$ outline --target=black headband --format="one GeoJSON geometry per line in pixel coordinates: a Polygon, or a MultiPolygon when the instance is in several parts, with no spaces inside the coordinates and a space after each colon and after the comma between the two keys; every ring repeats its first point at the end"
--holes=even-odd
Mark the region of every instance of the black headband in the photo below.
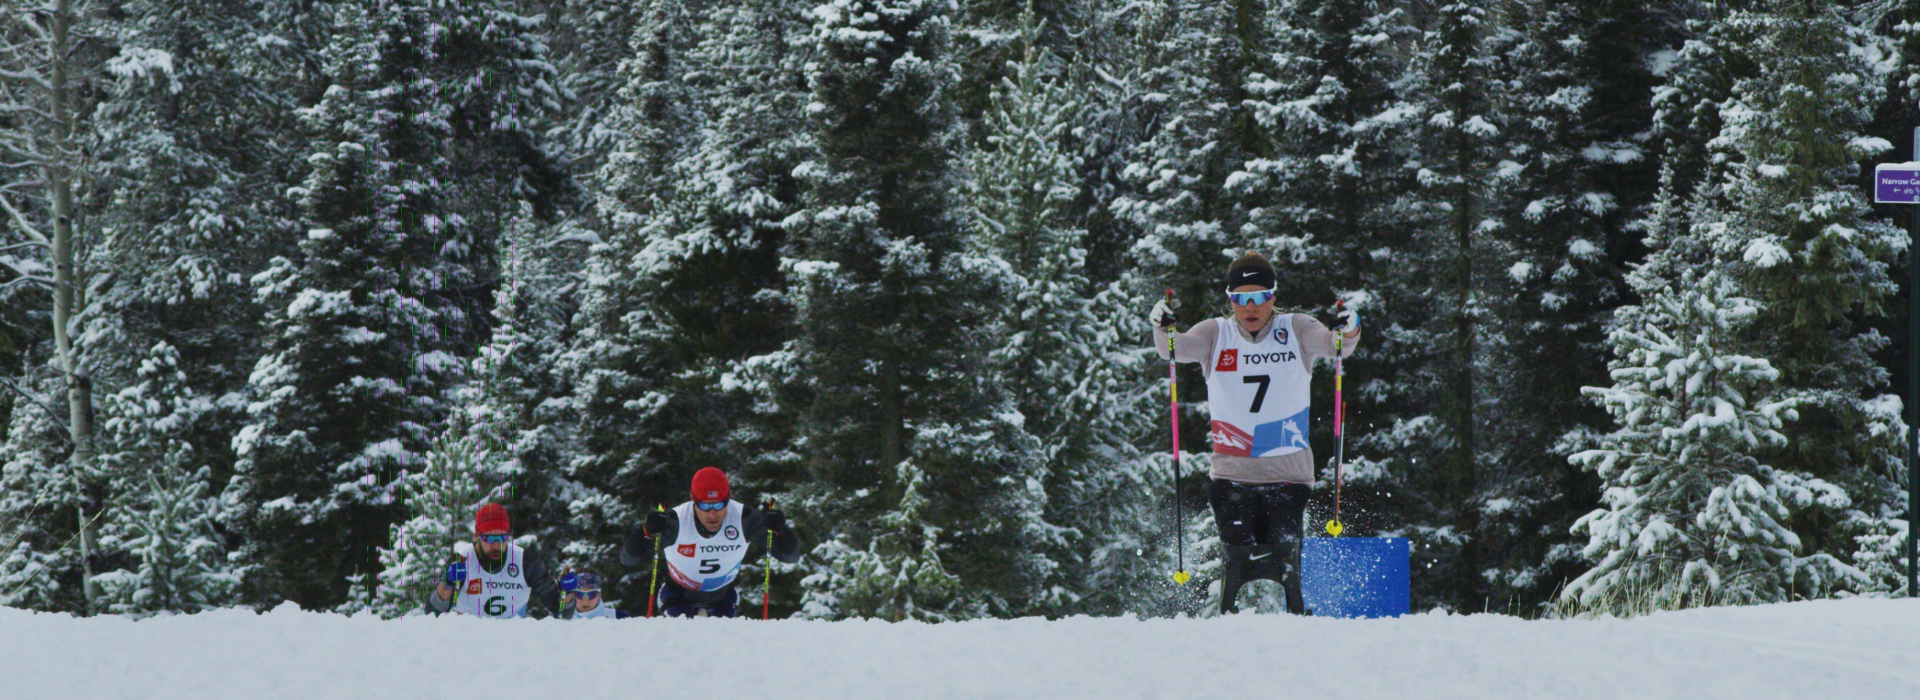
{"type": "Polygon", "coordinates": [[[1255,262],[1240,265],[1230,268],[1224,279],[1225,288],[1229,290],[1245,285],[1257,285],[1263,289],[1269,289],[1275,287],[1277,279],[1272,267],[1255,262]]]}

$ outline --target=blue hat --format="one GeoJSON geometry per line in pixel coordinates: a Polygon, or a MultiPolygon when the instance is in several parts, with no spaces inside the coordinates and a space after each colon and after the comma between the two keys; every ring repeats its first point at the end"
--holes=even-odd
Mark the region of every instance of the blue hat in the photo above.
{"type": "Polygon", "coordinates": [[[600,590],[600,576],[590,573],[578,573],[576,580],[576,590],[584,592],[587,591],[596,591],[600,590]]]}

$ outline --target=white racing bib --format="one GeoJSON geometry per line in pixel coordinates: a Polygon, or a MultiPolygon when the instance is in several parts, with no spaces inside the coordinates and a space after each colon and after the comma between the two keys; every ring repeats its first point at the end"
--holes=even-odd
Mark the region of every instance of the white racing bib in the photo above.
{"type": "Polygon", "coordinates": [[[683,588],[694,591],[716,591],[734,582],[744,559],[747,547],[741,523],[742,504],[729,500],[727,516],[719,531],[710,538],[700,536],[694,503],[690,501],[674,508],[678,521],[678,539],[663,550],[671,578],[683,588]]]}
{"type": "Polygon", "coordinates": [[[471,542],[462,542],[455,545],[456,553],[462,555],[466,564],[467,578],[464,584],[457,592],[457,598],[451,608],[453,612],[487,618],[512,618],[526,616],[532,590],[525,577],[522,548],[508,542],[505,554],[505,562],[498,573],[489,573],[482,566],[471,542]]]}
{"type": "Polygon", "coordinates": [[[1245,340],[1233,318],[1223,318],[1213,353],[1213,370],[1208,379],[1212,446],[1216,454],[1256,457],[1284,455],[1306,449],[1308,445],[1311,372],[1302,357],[1292,329],[1292,314],[1277,314],[1266,338],[1257,344],[1245,340]]]}

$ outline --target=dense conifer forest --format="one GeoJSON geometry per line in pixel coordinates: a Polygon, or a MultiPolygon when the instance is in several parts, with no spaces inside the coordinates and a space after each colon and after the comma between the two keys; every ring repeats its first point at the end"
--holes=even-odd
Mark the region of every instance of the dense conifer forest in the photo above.
{"type": "MultiPolygon", "coordinates": [[[[722,466],[741,500],[776,500],[801,532],[805,557],[774,569],[774,615],[934,620],[1215,610],[1218,532],[1205,505],[1207,409],[1199,370],[1181,367],[1182,461],[1171,463],[1165,366],[1148,346],[1147,307],[1172,288],[1184,325],[1225,312],[1219,275],[1244,250],[1276,261],[1281,307],[1329,319],[1336,299],[1358,306],[1366,337],[1346,369],[1348,534],[1412,539],[1414,607],[1540,615],[1556,608],[1673,607],[1905,592],[1898,554],[1907,537],[1903,421],[1906,213],[1870,204],[1871,164],[1907,160],[1920,103],[1920,3],[1658,0],[3,0],[0,57],[0,606],[135,616],[243,605],[401,614],[418,605],[482,501],[506,503],[517,535],[561,566],[602,572],[612,600],[644,601],[650,572],[620,567],[617,546],[649,509],[681,502],[694,469],[722,466]],[[1182,549],[1195,582],[1171,583],[1182,549]]],[[[1316,376],[1312,442],[1321,465],[1309,525],[1331,513],[1331,366],[1316,376]]]]}

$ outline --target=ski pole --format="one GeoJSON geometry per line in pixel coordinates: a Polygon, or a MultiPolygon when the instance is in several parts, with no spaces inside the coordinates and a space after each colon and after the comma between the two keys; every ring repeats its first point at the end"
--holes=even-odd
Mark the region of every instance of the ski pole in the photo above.
{"type": "MultiPolygon", "coordinates": [[[[772,548],[774,536],[773,531],[769,528],[767,532],[767,545],[763,565],[765,569],[765,581],[763,589],[763,620],[770,620],[770,598],[771,568],[773,560],[772,548]]],[[[775,506],[774,501],[768,500],[763,503],[763,511],[772,510],[775,506]]]]}
{"type": "MultiPolygon", "coordinates": [[[[1180,474],[1179,437],[1179,414],[1177,394],[1177,366],[1175,329],[1168,327],[1169,374],[1172,458],[1173,496],[1175,510],[1174,533],[1178,555],[1178,566],[1172,580],[1183,586],[1190,578],[1190,574],[1184,568],[1183,514],[1181,509],[1179,483],[1180,474]]],[[[1165,293],[1168,306],[1172,307],[1176,301],[1173,290],[1167,289],[1165,293]]]]}
{"type": "MultiPolygon", "coordinates": [[[[1336,508],[1334,516],[1326,525],[1326,531],[1335,538],[1339,537],[1345,528],[1340,519],[1343,481],[1344,439],[1343,365],[1342,360],[1344,340],[1344,333],[1336,329],[1335,334],[1336,351],[1334,358],[1335,380],[1335,410],[1334,425],[1337,443],[1336,458],[1336,508]]],[[[1344,302],[1336,302],[1336,311],[1343,309],[1344,302]]]]}
{"type": "MultiPolygon", "coordinates": [[[[662,543],[658,533],[654,533],[654,538],[656,542],[656,555],[654,559],[649,592],[647,617],[651,619],[654,615],[658,586],[658,575],[661,562],[662,543]]],[[[664,507],[656,503],[656,510],[664,513],[664,507]]]]}

